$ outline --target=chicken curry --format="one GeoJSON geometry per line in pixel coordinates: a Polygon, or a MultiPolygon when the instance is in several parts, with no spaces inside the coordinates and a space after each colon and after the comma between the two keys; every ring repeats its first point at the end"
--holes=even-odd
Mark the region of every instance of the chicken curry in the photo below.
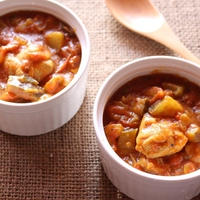
{"type": "Polygon", "coordinates": [[[180,77],[168,74],[152,74],[133,79],[115,93],[107,103],[104,113],[104,127],[107,138],[114,151],[126,162],[135,168],[153,174],[167,176],[172,176],[186,174],[190,173],[200,168],[200,88],[196,85],[185,79],[180,77]]]}
{"type": "Polygon", "coordinates": [[[67,86],[72,80],[79,68],[81,57],[81,47],[78,39],[73,29],[69,26],[51,15],[39,12],[27,11],[28,12],[20,11],[0,17],[0,100],[23,103],[28,102],[33,102],[46,99],[57,93],[67,86]]]}

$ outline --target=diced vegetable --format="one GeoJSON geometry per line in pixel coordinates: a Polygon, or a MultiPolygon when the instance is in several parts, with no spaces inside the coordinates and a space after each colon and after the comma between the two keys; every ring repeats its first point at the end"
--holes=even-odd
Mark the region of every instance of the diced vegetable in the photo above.
{"type": "Polygon", "coordinates": [[[122,131],[119,137],[117,145],[118,145],[119,150],[120,154],[124,155],[124,156],[129,154],[130,153],[134,151],[135,147],[135,142],[138,129],[131,129],[133,128],[122,131]]]}
{"type": "Polygon", "coordinates": [[[187,162],[186,164],[185,162],[183,169],[184,167],[184,174],[187,174],[192,172],[196,170],[196,167],[194,163],[192,162],[187,162]]]}
{"type": "Polygon", "coordinates": [[[64,77],[65,76],[59,75],[55,75],[47,82],[46,83],[44,87],[46,93],[47,92],[49,94],[55,94],[61,90],[68,85],[68,83],[64,77]]]}
{"type": "Polygon", "coordinates": [[[175,97],[179,97],[183,95],[184,89],[184,87],[173,83],[168,83],[166,82],[162,84],[162,85],[164,89],[168,89],[172,91],[175,97]]]}
{"type": "Polygon", "coordinates": [[[124,128],[121,124],[109,124],[107,125],[106,125],[104,129],[108,140],[110,144],[115,151],[117,150],[117,140],[119,137],[124,128]]]}
{"type": "Polygon", "coordinates": [[[145,90],[144,94],[149,98],[150,104],[152,104],[156,101],[162,99],[164,97],[164,93],[163,89],[159,87],[154,86],[152,87],[151,87],[145,90]]]}
{"type": "Polygon", "coordinates": [[[0,47],[0,63],[1,65],[4,61],[6,53],[3,49],[4,48],[0,47]]]}
{"type": "Polygon", "coordinates": [[[80,64],[81,59],[80,56],[74,56],[69,59],[69,63],[68,64],[71,72],[76,73],[78,72],[78,68],[80,64]]]}
{"type": "Polygon", "coordinates": [[[129,127],[134,128],[137,126],[138,126],[138,125],[140,121],[140,117],[136,114],[133,112],[129,112],[129,116],[123,115],[121,116],[119,122],[123,124],[122,125],[125,127],[129,127]]]}
{"type": "Polygon", "coordinates": [[[146,99],[148,98],[141,98],[137,97],[136,100],[136,101],[133,106],[133,110],[137,115],[142,116],[144,113],[146,109],[148,100],[146,99]]]}
{"type": "Polygon", "coordinates": [[[188,138],[189,141],[192,142],[200,142],[200,128],[199,126],[195,124],[191,124],[187,130],[186,133],[185,133],[188,138]]]}
{"type": "Polygon", "coordinates": [[[18,98],[20,98],[29,101],[37,101],[39,98],[44,92],[43,88],[39,86],[38,87],[38,82],[32,78],[28,76],[24,75],[20,76],[9,76],[9,78],[7,84],[6,91],[13,94],[18,98]]]}
{"type": "Polygon", "coordinates": [[[49,46],[55,49],[60,50],[63,45],[64,41],[64,35],[63,33],[58,31],[54,31],[54,32],[47,33],[45,36],[46,41],[49,46]]]}
{"type": "Polygon", "coordinates": [[[164,117],[172,117],[176,115],[178,111],[179,112],[182,112],[183,110],[183,108],[181,104],[177,101],[171,97],[169,96],[165,96],[164,99],[153,104],[149,109],[149,113],[153,115],[153,116],[164,117]]]}
{"type": "Polygon", "coordinates": [[[187,113],[182,113],[180,116],[180,121],[183,125],[187,127],[188,126],[190,125],[192,120],[191,119],[188,115],[187,113]]]}
{"type": "Polygon", "coordinates": [[[168,161],[169,165],[173,166],[177,166],[181,164],[184,158],[183,159],[183,154],[181,153],[176,153],[178,154],[174,154],[168,157],[168,161]]]}
{"type": "Polygon", "coordinates": [[[188,143],[185,148],[185,151],[189,158],[189,160],[190,160],[196,163],[200,164],[200,143],[196,143],[192,142],[190,143],[188,143]]]}

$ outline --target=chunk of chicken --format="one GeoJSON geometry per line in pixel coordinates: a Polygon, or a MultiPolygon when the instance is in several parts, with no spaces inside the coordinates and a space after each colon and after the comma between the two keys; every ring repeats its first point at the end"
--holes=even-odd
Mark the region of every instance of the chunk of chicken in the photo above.
{"type": "Polygon", "coordinates": [[[53,61],[51,60],[47,60],[45,61],[41,61],[43,62],[36,63],[30,67],[29,72],[28,74],[39,82],[44,79],[44,78],[52,73],[53,73],[54,69],[55,69],[55,65],[53,61]]]}
{"type": "Polygon", "coordinates": [[[20,98],[29,101],[37,101],[44,92],[43,88],[39,86],[38,87],[38,82],[34,79],[30,77],[25,75],[20,75],[22,76],[9,76],[9,78],[7,84],[6,91],[13,94],[18,98],[20,98]]]}
{"type": "Polygon", "coordinates": [[[167,119],[157,119],[146,113],[143,117],[142,121],[140,126],[138,135],[136,139],[136,150],[142,153],[148,158],[156,158],[173,154],[182,150],[183,146],[184,147],[188,140],[184,133],[180,131],[178,125],[171,121],[167,119]]]}
{"type": "Polygon", "coordinates": [[[10,53],[9,52],[5,58],[4,63],[4,65],[3,63],[4,68],[8,75],[22,75],[23,73],[23,71],[21,69],[23,65],[23,62],[17,58],[14,54],[10,53]]]}
{"type": "Polygon", "coordinates": [[[21,60],[26,59],[30,61],[31,62],[39,62],[50,59],[51,55],[51,54],[47,47],[45,46],[44,46],[37,44],[31,44],[27,46],[27,48],[22,49],[18,55],[16,56],[21,60]]]}
{"type": "Polygon", "coordinates": [[[14,41],[13,43],[10,43],[4,46],[1,46],[0,49],[0,64],[2,64],[3,63],[7,53],[10,52],[17,50],[19,47],[19,43],[14,41]]]}

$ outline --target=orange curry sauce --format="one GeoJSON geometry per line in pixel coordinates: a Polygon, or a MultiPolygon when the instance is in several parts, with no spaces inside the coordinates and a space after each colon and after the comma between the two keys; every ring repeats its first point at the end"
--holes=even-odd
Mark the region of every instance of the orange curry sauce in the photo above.
{"type": "Polygon", "coordinates": [[[107,103],[104,114],[104,126],[106,135],[110,144],[115,152],[126,162],[137,169],[153,174],[167,176],[172,176],[190,173],[200,168],[200,88],[194,84],[183,78],[168,74],[154,74],[136,78],[129,82],[118,90],[107,103]]]}
{"type": "Polygon", "coordinates": [[[48,98],[57,93],[69,84],[77,72],[78,71],[81,59],[81,47],[78,39],[73,29],[68,25],[51,15],[39,12],[29,11],[18,11],[20,12],[11,13],[0,17],[0,99],[3,100],[13,102],[32,102],[42,100],[48,98]]]}

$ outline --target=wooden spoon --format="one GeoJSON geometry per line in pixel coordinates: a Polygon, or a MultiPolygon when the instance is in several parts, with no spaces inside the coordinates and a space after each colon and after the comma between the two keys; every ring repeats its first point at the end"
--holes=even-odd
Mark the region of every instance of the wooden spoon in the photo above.
{"type": "Polygon", "coordinates": [[[170,28],[162,14],[155,8],[149,0],[106,0],[107,7],[108,7],[115,18],[123,25],[129,29],[142,35],[152,39],[166,46],[174,51],[183,57],[196,63],[200,64],[200,60],[195,56],[181,43],[179,39],[170,28]]]}

